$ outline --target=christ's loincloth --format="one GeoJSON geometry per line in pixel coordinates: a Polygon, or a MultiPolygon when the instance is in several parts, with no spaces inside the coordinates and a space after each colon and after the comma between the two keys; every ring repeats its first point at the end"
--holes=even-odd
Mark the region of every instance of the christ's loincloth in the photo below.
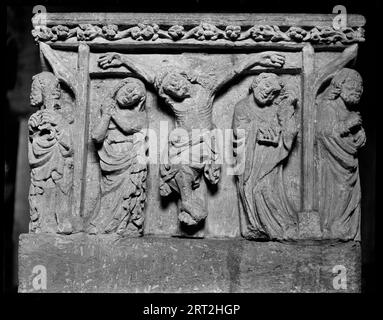
{"type": "Polygon", "coordinates": [[[214,184],[218,183],[220,176],[220,170],[221,166],[218,162],[219,156],[215,133],[215,130],[199,130],[199,133],[193,132],[190,137],[185,130],[175,129],[169,137],[168,149],[164,152],[160,169],[160,195],[167,196],[173,191],[179,194],[181,199],[180,218],[187,212],[188,216],[186,224],[195,224],[207,217],[207,212],[205,207],[199,199],[193,196],[192,191],[199,187],[202,173],[210,183],[214,184]]]}

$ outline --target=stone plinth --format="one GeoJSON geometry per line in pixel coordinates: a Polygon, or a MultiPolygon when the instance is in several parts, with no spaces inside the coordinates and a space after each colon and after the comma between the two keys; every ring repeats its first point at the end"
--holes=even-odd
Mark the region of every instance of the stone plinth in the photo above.
{"type": "Polygon", "coordinates": [[[19,253],[19,292],[211,292],[360,292],[360,271],[361,252],[359,243],[353,242],[342,243],[300,244],[289,244],[274,242],[255,242],[234,239],[228,240],[167,238],[152,237],[119,239],[112,236],[97,237],[80,234],[65,236],[41,234],[25,234],[20,236],[19,253]],[[340,269],[346,272],[343,283],[347,285],[347,289],[335,289],[333,283],[342,283],[335,278],[340,269]],[[44,280],[44,267],[46,271],[46,290],[44,280]]]}

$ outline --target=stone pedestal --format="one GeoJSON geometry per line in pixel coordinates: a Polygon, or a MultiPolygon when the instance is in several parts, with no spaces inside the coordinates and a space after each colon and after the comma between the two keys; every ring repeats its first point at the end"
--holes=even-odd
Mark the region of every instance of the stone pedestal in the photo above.
{"type": "Polygon", "coordinates": [[[96,237],[79,234],[68,236],[33,234],[24,234],[20,236],[19,255],[19,292],[360,292],[361,254],[360,246],[358,242],[336,243],[287,244],[276,242],[255,242],[234,239],[228,240],[164,238],[157,237],[131,238],[120,239],[113,236],[96,237]]]}

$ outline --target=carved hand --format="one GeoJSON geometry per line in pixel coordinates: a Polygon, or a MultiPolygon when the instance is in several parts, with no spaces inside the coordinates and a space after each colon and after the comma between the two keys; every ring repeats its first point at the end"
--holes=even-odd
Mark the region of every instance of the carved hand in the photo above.
{"type": "Polygon", "coordinates": [[[107,53],[109,54],[105,54],[99,57],[98,63],[99,65],[102,69],[106,69],[112,67],[120,67],[123,63],[122,64],[122,59],[120,55],[115,53],[107,53]]]}
{"type": "Polygon", "coordinates": [[[54,126],[56,126],[61,123],[62,119],[62,116],[58,113],[54,112],[50,110],[43,110],[42,113],[42,123],[48,123],[54,126]]]}
{"type": "Polygon", "coordinates": [[[262,52],[260,56],[259,65],[265,67],[274,67],[279,68],[283,66],[285,62],[285,56],[281,54],[277,53],[269,52],[262,52]]]}
{"type": "Polygon", "coordinates": [[[39,125],[41,121],[41,114],[40,112],[36,112],[30,116],[28,123],[29,129],[32,130],[36,129],[39,125]]]}
{"type": "Polygon", "coordinates": [[[358,127],[362,125],[362,119],[359,113],[354,112],[347,118],[346,123],[346,128],[347,130],[351,130],[353,128],[358,127]]]}
{"type": "Polygon", "coordinates": [[[269,127],[267,128],[259,128],[258,131],[257,137],[258,141],[263,142],[271,143],[274,144],[278,144],[279,137],[280,133],[280,130],[275,128],[269,127]]]}

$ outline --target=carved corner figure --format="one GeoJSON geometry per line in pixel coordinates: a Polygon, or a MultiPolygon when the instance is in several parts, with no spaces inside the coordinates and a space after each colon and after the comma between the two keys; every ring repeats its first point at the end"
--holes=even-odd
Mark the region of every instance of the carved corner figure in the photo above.
{"type": "Polygon", "coordinates": [[[30,231],[68,234],[75,232],[77,228],[72,214],[73,156],[71,127],[73,120],[71,107],[60,102],[61,91],[58,78],[50,72],[43,72],[33,77],[30,99],[32,107],[39,107],[38,111],[33,114],[28,121],[29,135],[29,161],[31,169],[31,182],[29,194],[30,212],[30,231]]]}
{"type": "Polygon", "coordinates": [[[188,226],[194,226],[205,220],[207,216],[207,210],[204,196],[198,192],[201,179],[203,174],[207,181],[213,184],[218,184],[220,177],[220,165],[218,161],[219,153],[215,141],[214,130],[215,126],[212,120],[212,106],[216,93],[227,83],[237,76],[257,65],[267,67],[279,68],[283,66],[285,59],[283,55],[270,52],[264,52],[253,56],[231,69],[215,71],[208,64],[202,65],[199,70],[192,70],[187,67],[183,69],[173,68],[163,68],[158,72],[129,59],[128,57],[113,53],[101,56],[98,63],[101,68],[117,67],[124,66],[134,72],[155,88],[159,95],[172,110],[175,116],[176,130],[171,133],[169,137],[168,149],[163,156],[163,163],[160,168],[160,196],[166,196],[173,192],[178,193],[180,200],[180,205],[178,217],[180,222],[188,226]]]}
{"type": "Polygon", "coordinates": [[[323,238],[328,239],[351,240],[360,241],[361,197],[357,152],[367,141],[360,114],[353,110],[359,102],[363,89],[361,76],[355,70],[344,68],[334,76],[328,88],[317,97],[317,127],[316,142],[318,155],[319,203],[319,212],[322,218],[323,238]]]}
{"type": "Polygon", "coordinates": [[[256,239],[277,239],[282,240],[293,239],[297,232],[297,216],[288,201],[284,187],[283,176],[284,165],[293,147],[298,131],[298,122],[295,112],[297,100],[293,91],[287,88],[280,78],[272,73],[262,73],[256,76],[250,88],[251,95],[239,102],[235,107],[233,122],[234,146],[234,154],[236,161],[236,182],[240,200],[241,230],[242,236],[249,240],[256,239]]]}
{"type": "Polygon", "coordinates": [[[143,214],[146,197],[147,164],[146,157],[146,131],[148,122],[145,108],[146,94],[146,89],[141,80],[134,78],[126,78],[117,85],[101,107],[101,118],[92,132],[92,137],[97,147],[102,175],[101,180],[101,204],[99,210],[90,222],[87,232],[91,234],[104,233],[115,233],[125,236],[141,236],[143,232],[144,215],[143,214]]]}

